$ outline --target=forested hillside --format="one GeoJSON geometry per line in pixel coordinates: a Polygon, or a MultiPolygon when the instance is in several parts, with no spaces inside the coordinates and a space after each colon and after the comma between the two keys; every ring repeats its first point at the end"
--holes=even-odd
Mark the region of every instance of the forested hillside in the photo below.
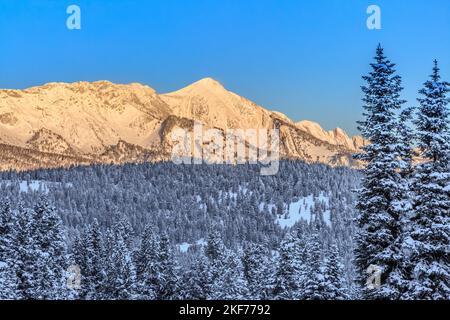
{"type": "MultiPolygon", "coordinates": [[[[106,165],[16,173],[10,172],[0,174],[3,199],[15,200],[3,205],[3,219],[13,221],[22,215],[35,218],[44,195],[48,202],[44,207],[62,219],[60,230],[66,253],[63,267],[79,265],[82,276],[80,290],[68,290],[63,296],[91,299],[98,298],[151,298],[168,299],[191,298],[272,298],[283,299],[320,297],[337,286],[325,283],[332,280],[341,286],[339,297],[351,295],[354,274],[352,265],[353,201],[353,190],[358,186],[359,174],[354,170],[286,161],[282,162],[278,176],[260,177],[258,166],[247,165],[237,166],[183,166],[171,164],[106,165]],[[194,282],[208,280],[212,282],[203,285],[194,282]],[[325,276],[328,272],[333,273],[334,280],[325,276]],[[228,289],[223,289],[224,284],[233,285],[228,289]],[[86,287],[89,282],[95,287],[86,287]]],[[[34,294],[20,289],[18,294],[24,297],[34,294]]]]}

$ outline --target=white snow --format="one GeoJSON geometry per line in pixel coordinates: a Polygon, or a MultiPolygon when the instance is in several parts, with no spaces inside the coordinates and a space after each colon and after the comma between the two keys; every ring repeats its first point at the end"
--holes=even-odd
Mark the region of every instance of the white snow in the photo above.
{"type": "MultiPolygon", "coordinates": [[[[289,207],[288,216],[284,218],[284,216],[277,218],[277,223],[283,228],[292,227],[296,223],[302,219],[310,223],[315,216],[311,213],[313,207],[316,202],[324,202],[327,208],[329,204],[329,198],[322,192],[317,198],[312,195],[308,195],[310,196],[300,198],[298,201],[290,203],[289,207]]],[[[330,214],[330,210],[326,209],[323,213],[324,220],[327,225],[331,225],[330,214]]]]}
{"type": "MultiPolygon", "coordinates": [[[[48,193],[49,191],[49,187],[51,186],[55,186],[60,187],[62,184],[58,182],[53,182],[40,180],[22,181],[17,181],[3,180],[1,181],[0,182],[0,186],[4,185],[9,187],[18,183],[19,189],[20,192],[24,193],[33,192],[37,192],[39,191],[44,193],[48,193]]],[[[70,183],[66,183],[65,186],[68,187],[72,187],[74,186],[70,183]]]]}
{"type": "Polygon", "coordinates": [[[185,242],[181,244],[179,244],[179,251],[183,253],[186,253],[191,245],[185,242]]]}
{"type": "MultiPolygon", "coordinates": [[[[178,245],[179,251],[182,253],[186,253],[193,244],[190,244],[186,242],[185,242],[178,245]]],[[[195,242],[195,245],[203,247],[204,246],[208,243],[206,241],[203,237],[195,242]]]]}
{"type": "Polygon", "coordinates": [[[196,241],[197,246],[198,245],[201,246],[205,246],[207,243],[205,239],[203,238],[202,238],[196,241]]]}

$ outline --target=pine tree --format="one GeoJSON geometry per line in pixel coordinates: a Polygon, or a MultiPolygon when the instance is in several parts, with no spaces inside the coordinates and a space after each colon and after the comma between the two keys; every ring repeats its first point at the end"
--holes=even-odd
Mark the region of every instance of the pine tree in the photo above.
{"type": "Polygon", "coordinates": [[[213,262],[217,261],[221,259],[223,254],[225,251],[225,247],[223,243],[222,237],[220,233],[217,229],[213,229],[208,235],[207,244],[205,252],[206,256],[213,262]]]}
{"type": "Polygon", "coordinates": [[[104,247],[102,235],[98,222],[95,218],[93,222],[88,228],[85,237],[83,241],[85,245],[85,269],[81,269],[81,273],[82,277],[81,282],[81,295],[84,299],[91,300],[101,300],[103,296],[105,278],[104,263],[104,247]]]}
{"type": "MultiPolygon", "coordinates": [[[[399,161],[400,165],[399,168],[403,178],[408,182],[414,170],[413,165],[413,158],[418,155],[414,149],[414,131],[410,124],[413,120],[413,116],[414,108],[410,107],[404,109],[400,112],[397,129],[398,139],[397,151],[399,155],[399,161]]],[[[406,190],[409,190],[409,184],[407,184],[406,190]]],[[[409,196],[405,197],[409,199],[409,196]]]]}
{"type": "Polygon", "coordinates": [[[127,241],[123,238],[121,230],[108,230],[107,243],[107,253],[110,257],[107,261],[105,268],[106,277],[104,295],[109,300],[131,300],[136,298],[136,275],[131,253],[128,248],[127,241]]]}
{"type": "Polygon", "coordinates": [[[308,300],[321,300],[325,299],[324,287],[325,279],[322,269],[322,250],[318,232],[317,230],[314,230],[309,239],[307,243],[306,250],[307,257],[306,264],[306,271],[307,277],[305,281],[304,288],[304,298],[308,300]]]}
{"type": "Polygon", "coordinates": [[[418,109],[416,124],[417,130],[418,145],[423,163],[418,164],[412,183],[414,194],[412,213],[409,222],[411,226],[406,242],[407,249],[410,254],[407,259],[409,275],[409,289],[403,297],[409,299],[450,299],[450,155],[450,117],[448,107],[450,100],[447,95],[450,90],[450,84],[441,80],[440,71],[436,60],[430,80],[426,81],[423,88],[418,92],[423,96],[418,99],[420,105],[418,109]]]}
{"type": "Polygon", "coordinates": [[[405,243],[407,235],[412,227],[409,221],[409,217],[412,210],[412,200],[411,183],[414,172],[413,159],[418,155],[414,148],[414,131],[410,124],[413,120],[413,115],[414,108],[409,107],[401,111],[397,127],[398,140],[397,144],[398,160],[399,167],[398,171],[400,178],[397,184],[397,197],[392,201],[392,205],[395,211],[398,215],[399,227],[398,236],[396,240],[396,249],[400,247],[399,259],[396,268],[393,268],[390,274],[390,286],[394,288],[395,295],[390,298],[402,298],[403,294],[408,290],[408,270],[409,258],[405,256],[405,243]]]}
{"type": "Polygon", "coordinates": [[[160,242],[158,256],[158,265],[160,276],[159,290],[157,292],[157,297],[162,300],[169,300],[174,298],[177,292],[177,281],[175,261],[173,255],[169,240],[167,234],[163,234],[160,239],[160,242]]]}
{"type": "Polygon", "coordinates": [[[17,278],[14,270],[15,260],[13,248],[15,245],[13,237],[13,215],[9,201],[0,202],[0,300],[11,299],[18,299],[17,286],[17,278]]]}
{"type": "Polygon", "coordinates": [[[332,244],[328,251],[326,264],[325,269],[325,278],[323,298],[329,300],[344,300],[349,298],[347,291],[345,287],[343,278],[344,278],[343,268],[342,264],[340,260],[338,248],[335,244],[332,244]]]}
{"type": "Polygon", "coordinates": [[[270,295],[270,287],[274,280],[273,277],[273,272],[271,269],[272,265],[267,250],[263,245],[252,243],[244,250],[243,262],[245,278],[246,278],[248,284],[250,299],[260,300],[267,299],[270,295]]]}
{"type": "Polygon", "coordinates": [[[220,299],[225,300],[240,299],[244,299],[248,297],[248,292],[247,283],[244,274],[244,269],[240,257],[232,251],[227,249],[224,244],[221,236],[218,230],[215,227],[209,234],[205,250],[205,254],[209,261],[210,268],[211,284],[208,288],[209,294],[207,299],[215,300],[220,299]]]}
{"type": "Polygon", "coordinates": [[[0,300],[14,300],[18,299],[17,290],[17,283],[16,276],[13,269],[11,268],[9,264],[1,260],[0,261],[0,300]]]}
{"type": "Polygon", "coordinates": [[[15,213],[13,217],[14,221],[13,228],[13,243],[16,245],[12,246],[14,258],[14,268],[18,281],[18,287],[17,285],[19,299],[38,299],[37,295],[35,292],[35,278],[37,280],[35,264],[37,259],[35,247],[33,243],[33,238],[31,237],[32,221],[32,213],[28,210],[23,208],[22,204],[19,204],[19,208],[15,213]]]}
{"type": "Polygon", "coordinates": [[[68,292],[66,285],[66,271],[67,267],[66,254],[67,250],[65,240],[62,233],[61,220],[53,207],[49,205],[48,200],[42,197],[34,208],[33,217],[33,223],[31,231],[31,236],[36,256],[35,265],[36,277],[34,278],[35,292],[34,298],[45,299],[65,299],[68,292]]]}
{"type": "MultiPolygon", "coordinates": [[[[78,268],[80,280],[80,285],[83,278],[83,270],[86,270],[86,246],[84,240],[86,239],[82,235],[84,235],[84,232],[81,236],[78,232],[75,237],[72,247],[70,258],[70,264],[78,268]]],[[[77,300],[83,298],[81,287],[75,288],[70,288],[69,296],[70,300],[77,300]]]]}
{"type": "Polygon", "coordinates": [[[117,212],[117,211],[113,214],[114,222],[113,227],[112,227],[115,232],[121,235],[127,246],[127,247],[131,249],[132,243],[132,239],[134,231],[129,220],[123,212],[117,212]]]}
{"type": "Polygon", "coordinates": [[[306,273],[306,242],[302,231],[296,229],[295,231],[288,233],[280,244],[278,264],[275,276],[273,295],[275,299],[286,300],[300,299],[303,298],[303,287],[306,273]]]}
{"type": "Polygon", "coordinates": [[[248,289],[246,280],[244,276],[244,271],[241,260],[237,254],[231,250],[227,250],[222,254],[223,258],[222,262],[216,261],[215,267],[217,268],[217,272],[215,274],[211,288],[211,292],[208,298],[211,300],[242,300],[248,298],[248,289]]]}
{"type": "Polygon", "coordinates": [[[184,273],[181,281],[182,285],[181,286],[179,295],[180,299],[189,300],[205,300],[211,295],[212,279],[211,266],[209,261],[203,253],[200,253],[195,262],[191,264],[188,270],[184,273]]]}
{"type": "Polygon", "coordinates": [[[404,208],[399,208],[398,203],[405,197],[401,188],[404,184],[400,173],[401,161],[399,146],[399,138],[397,133],[398,121],[396,114],[404,102],[400,97],[402,89],[400,76],[395,74],[395,64],[391,63],[385,56],[382,48],[379,45],[376,51],[375,62],[371,64],[372,70],[369,75],[362,78],[368,83],[362,89],[365,95],[364,99],[365,119],[358,124],[364,138],[370,141],[370,144],[364,147],[364,152],[356,156],[365,164],[362,187],[359,191],[357,205],[359,213],[357,220],[358,231],[356,237],[355,262],[358,273],[358,281],[364,298],[393,299],[399,298],[401,290],[396,272],[402,259],[401,221],[401,214],[404,208]],[[372,288],[365,286],[368,278],[367,270],[371,265],[375,265],[382,270],[381,288],[372,288]]]}
{"type": "Polygon", "coordinates": [[[156,292],[159,288],[160,277],[158,263],[157,265],[159,250],[159,238],[156,234],[154,229],[151,225],[147,225],[144,230],[142,237],[140,246],[136,256],[136,269],[137,289],[141,299],[150,300],[155,299],[156,295],[156,292]]]}

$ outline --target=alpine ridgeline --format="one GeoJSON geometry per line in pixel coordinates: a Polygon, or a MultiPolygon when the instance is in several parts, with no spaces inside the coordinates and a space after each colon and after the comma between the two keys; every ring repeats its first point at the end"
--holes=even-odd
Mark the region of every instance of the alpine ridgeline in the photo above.
{"type": "Polygon", "coordinates": [[[265,129],[280,128],[280,156],[284,159],[299,159],[310,163],[317,162],[333,165],[356,166],[350,155],[366,144],[361,137],[349,138],[344,131],[338,128],[329,132],[322,129],[317,123],[306,121],[295,123],[283,114],[265,109],[249,100],[227,90],[216,80],[205,78],[173,93],[159,94],[148,86],[136,83],[122,85],[106,81],[67,83],[52,83],[23,90],[0,90],[0,170],[23,170],[103,163],[126,163],[170,160],[173,144],[171,139],[173,130],[177,128],[192,130],[194,121],[202,123],[204,128],[229,129],[265,129]]]}

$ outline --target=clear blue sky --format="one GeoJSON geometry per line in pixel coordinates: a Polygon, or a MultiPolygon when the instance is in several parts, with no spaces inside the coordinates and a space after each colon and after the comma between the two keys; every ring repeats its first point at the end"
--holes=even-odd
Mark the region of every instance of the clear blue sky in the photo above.
{"type": "Polygon", "coordinates": [[[22,88],[54,81],[70,82],[84,80],[90,81],[104,79],[119,83],[142,82],[161,92],[173,91],[206,76],[216,78],[228,88],[268,108],[284,112],[294,120],[307,119],[320,122],[327,130],[339,125],[350,133],[356,133],[355,122],[361,115],[361,76],[368,71],[377,43],[382,42],[388,56],[397,64],[406,88],[404,96],[411,104],[415,104],[416,93],[430,72],[433,58],[440,59],[444,77],[450,80],[450,0],[372,0],[171,0],[44,0],[0,0],[0,88],[22,88]],[[366,28],[366,8],[371,4],[378,4],[382,11],[382,30],[372,32],[366,28]],[[81,7],[82,29],[70,31],[66,27],[66,7],[75,3],[81,7]]]}

